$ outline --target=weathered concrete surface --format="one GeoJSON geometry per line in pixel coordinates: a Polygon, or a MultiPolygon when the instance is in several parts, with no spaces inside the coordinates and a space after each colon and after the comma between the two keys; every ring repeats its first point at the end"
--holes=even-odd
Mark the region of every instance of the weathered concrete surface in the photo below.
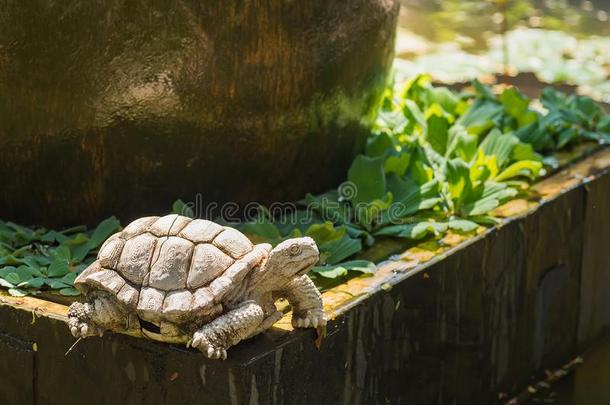
{"type": "Polygon", "coordinates": [[[602,305],[603,292],[610,289],[608,277],[603,274],[609,254],[607,242],[610,202],[607,193],[610,176],[610,149],[604,149],[534,186],[540,203],[517,200],[497,213],[509,217],[500,227],[487,230],[468,240],[452,234],[431,250],[428,245],[415,246],[383,264],[373,277],[354,279],[323,294],[327,311],[334,318],[320,349],[315,348],[313,331],[290,332],[288,316],[263,335],[230,349],[227,362],[209,361],[195,351],[120,335],[82,340],[67,357],[64,353],[74,341],[65,325],[65,306],[37,299],[0,296],[0,351],[10,353],[0,375],[0,403],[49,403],[76,404],[85,401],[104,404],[190,404],[201,403],[238,404],[329,404],[410,403],[415,404],[494,403],[501,393],[523,386],[532,372],[561,365],[577,353],[578,345],[596,337],[608,324],[602,305]]]}

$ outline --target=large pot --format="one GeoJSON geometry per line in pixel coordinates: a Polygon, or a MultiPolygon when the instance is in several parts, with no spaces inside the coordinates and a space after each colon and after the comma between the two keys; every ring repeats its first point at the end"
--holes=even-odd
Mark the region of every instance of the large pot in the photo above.
{"type": "Polygon", "coordinates": [[[126,220],[145,214],[167,211],[175,198],[194,200],[199,193],[203,202],[268,202],[298,199],[306,192],[321,192],[339,182],[361,144],[381,95],[392,59],[399,0],[302,1],[280,0],[257,1],[209,0],[187,1],[145,0],[65,1],[41,0],[35,1],[5,0],[0,8],[0,208],[1,218],[52,225],[93,222],[115,213],[126,220]]]}

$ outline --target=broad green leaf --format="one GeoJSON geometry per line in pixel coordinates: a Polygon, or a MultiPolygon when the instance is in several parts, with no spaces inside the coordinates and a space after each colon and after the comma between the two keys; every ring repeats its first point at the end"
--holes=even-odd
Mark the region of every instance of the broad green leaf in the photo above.
{"type": "Polygon", "coordinates": [[[15,269],[15,273],[18,277],[21,282],[26,281],[32,278],[32,275],[28,267],[24,265],[21,265],[15,269]]]}
{"type": "Polygon", "coordinates": [[[405,132],[410,125],[411,124],[401,109],[396,111],[381,111],[378,115],[376,125],[378,127],[386,129],[395,134],[405,132]]]}
{"type": "Polygon", "coordinates": [[[444,223],[429,221],[424,221],[422,222],[399,225],[392,225],[382,228],[374,234],[378,236],[391,236],[416,240],[421,239],[430,234],[437,235],[446,232],[448,225],[444,223]]]}
{"type": "Polygon", "coordinates": [[[452,92],[446,87],[430,87],[425,90],[424,96],[428,105],[437,104],[441,106],[443,110],[450,114],[454,115],[457,106],[459,102],[459,98],[452,92]]]}
{"type": "Polygon", "coordinates": [[[319,266],[314,267],[311,271],[314,273],[323,277],[332,279],[348,275],[348,271],[354,271],[367,274],[373,274],[377,269],[374,263],[364,260],[354,260],[333,265],[319,266]]]}
{"type": "Polygon", "coordinates": [[[91,237],[89,241],[89,246],[93,249],[97,248],[110,236],[114,233],[120,229],[120,223],[116,217],[112,216],[102,221],[96,228],[91,237]]]}
{"type": "Polygon", "coordinates": [[[426,130],[426,119],[424,114],[415,102],[411,100],[406,99],[404,102],[403,112],[407,119],[412,122],[417,124],[421,130],[426,130]]]}
{"type": "Polygon", "coordinates": [[[427,127],[424,138],[437,153],[444,155],[446,151],[449,138],[449,122],[444,116],[440,116],[436,114],[431,114],[427,120],[427,127]]]}
{"type": "Polygon", "coordinates": [[[393,150],[394,146],[392,139],[389,134],[385,133],[379,133],[381,134],[371,135],[368,140],[366,147],[365,154],[370,157],[377,157],[384,156],[393,150]]]}
{"type": "Polygon", "coordinates": [[[459,158],[466,162],[470,162],[476,156],[478,137],[475,135],[469,134],[463,126],[459,125],[453,125],[449,131],[449,144],[444,157],[451,158],[459,158]]]}
{"type": "Polygon", "coordinates": [[[499,171],[499,166],[497,162],[496,155],[487,155],[480,149],[478,150],[477,157],[470,167],[470,178],[472,183],[472,187],[475,188],[481,183],[495,178],[499,171]]]}
{"type": "Polygon", "coordinates": [[[59,290],[59,292],[61,295],[68,296],[76,296],[80,295],[80,291],[78,289],[71,287],[66,287],[68,288],[63,288],[59,290]]]}
{"type": "Polygon", "coordinates": [[[275,244],[279,243],[281,241],[282,237],[276,225],[270,222],[264,217],[261,217],[254,222],[248,222],[240,226],[240,230],[245,233],[251,235],[256,235],[263,238],[270,243],[275,244]]]}
{"type": "Polygon", "coordinates": [[[0,278],[0,286],[7,288],[13,288],[16,286],[12,283],[11,283],[3,278],[0,278]]]}
{"type": "Polygon", "coordinates": [[[349,169],[348,174],[348,181],[352,183],[355,187],[355,194],[351,199],[352,203],[356,206],[360,204],[365,204],[379,199],[383,199],[386,193],[385,188],[385,182],[384,161],[383,157],[379,157],[373,158],[362,155],[358,155],[349,169]]]}
{"type": "Polygon", "coordinates": [[[460,213],[464,216],[479,216],[487,213],[500,205],[500,204],[517,195],[517,190],[509,187],[503,183],[497,183],[488,181],[474,193],[472,193],[461,208],[460,213]]]}
{"type": "Polygon", "coordinates": [[[348,270],[346,268],[339,266],[316,266],[309,271],[323,277],[332,279],[345,276],[348,274],[348,270]]]}
{"type": "Polygon", "coordinates": [[[500,96],[500,100],[506,112],[516,120],[521,128],[538,120],[538,115],[529,109],[530,100],[518,90],[514,87],[511,87],[504,90],[500,96]]]}
{"type": "Polygon", "coordinates": [[[41,240],[45,242],[55,242],[62,243],[70,239],[69,238],[69,237],[62,233],[52,230],[42,235],[41,240]]]}
{"type": "Polygon", "coordinates": [[[194,218],[195,216],[192,207],[184,202],[183,200],[179,199],[172,204],[172,213],[179,215],[185,216],[190,218],[194,218]]]}
{"type": "Polygon", "coordinates": [[[75,280],[78,275],[76,272],[70,272],[63,276],[60,280],[62,282],[69,285],[73,285],[75,280]]]}
{"type": "Polygon", "coordinates": [[[503,110],[501,105],[493,101],[484,100],[478,99],[470,107],[456,122],[456,124],[465,127],[468,133],[478,135],[483,133],[490,129],[495,125],[495,120],[502,116],[503,110]]]}
{"type": "Polygon", "coordinates": [[[517,144],[519,144],[519,139],[515,136],[509,133],[504,135],[499,129],[494,129],[489,133],[481,143],[480,147],[486,155],[495,155],[499,169],[505,167],[510,161],[514,149],[517,144]]]}
{"type": "Polygon", "coordinates": [[[470,178],[470,168],[466,163],[459,159],[447,160],[446,165],[445,176],[449,195],[455,207],[460,207],[465,199],[469,198],[472,191],[472,186],[470,178]]]}
{"type": "Polygon", "coordinates": [[[17,287],[24,288],[29,288],[40,289],[45,283],[45,279],[42,277],[36,277],[20,283],[17,287]]]}
{"type": "Polygon", "coordinates": [[[346,235],[346,231],[345,227],[340,226],[336,228],[333,223],[329,221],[324,222],[326,223],[318,224],[313,224],[309,227],[305,233],[306,236],[313,238],[315,242],[319,245],[340,240],[346,235]]]}
{"type": "Polygon", "coordinates": [[[380,222],[383,225],[396,222],[403,218],[413,214],[420,210],[430,209],[437,205],[440,200],[439,181],[433,180],[421,186],[416,182],[410,178],[402,179],[396,176],[388,176],[387,182],[389,191],[395,196],[394,201],[389,209],[383,212],[380,222]]]}
{"type": "Polygon", "coordinates": [[[386,160],[384,165],[384,169],[387,174],[393,173],[400,176],[404,175],[411,162],[411,155],[408,153],[400,153],[402,154],[389,156],[386,160]]]}
{"type": "Polygon", "coordinates": [[[69,247],[81,245],[88,242],[90,240],[89,239],[86,234],[82,233],[77,233],[76,235],[61,242],[62,245],[69,246],[69,247]]]}
{"type": "Polygon", "coordinates": [[[353,239],[346,235],[343,238],[333,241],[325,243],[319,246],[320,250],[325,253],[325,264],[336,264],[357,253],[362,250],[362,242],[358,239],[353,239]]]}
{"type": "Polygon", "coordinates": [[[579,137],[579,133],[577,128],[572,127],[568,127],[563,130],[558,134],[557,141],[557,148],[560,149],[564,148],[567,144],[576,139],[579,137]]]}
{"type": "Polygon", "coordinates": [[[519,176],[524,176],[529,178],[534,181],[538,176],[542,168],[542,163],[537,161],[518,161],[509,166],[494,178],[494,181],[499,182],[505,181],[512,178],[519,176]]]}
{"type": "Polygon", "coordinates": [[[69,285],[63,282],[58,279],[52,279],[48,278],[44,280],[46,285],[50,287],[52,289],[59,289],[69,287],[69,285]]]}
{"type": "Polygon", "coordinates": [[[19,297],[23,297],[27,295],[28,295],[28,291],[17,288],[10,288],[8,291],[11,296],[19,297]]]}
{"type": "Polygon", "coordinates": [[[453,230],[465,233],[471,232],[477,229],[479,226],[477,223],[469,220],[461,219],[453,219],[448,222],[448,227],[453,230]]]}
{"type": "Polygon", "coordinates": [[[12,272],[7,274],[2,278],[8,282],[14,285],[18,285],[21,282],[26,280],[21,280],[17,272],[12,272]]]}
{"type": "Polygon", "coordinates": [[[357,271],[363,273],[373,273],[377,270],[377,266],[373,263],[369,261],[365,260],[354,260],[341,263],[339,265],[353,271],[357,271]]]}
{"type": "MultiPolygon", "coordinates": [[[[314,212],[318,212],[322,220],[340,224],[349,223],[351,209],[347,204],[341,201],[348,199],[356,193],[355,186],[351,183],[347,182],[339,186],[338,190],[334,190],[330,192],[317,196],[311,194],[307,194],[306,201],[309,213],[314,212]]],[[[298,226],[301,231],[305,232],[310,221],[306,222],[303,227],[300,221],[298,226]]]]}
{"type": "Polygon", "coordinates": [[[53,261],[48,269],[47,274],[50,277],[60,277],[68,273],[69,271],[69,262],[64,260],[58,259],[57,259],[53,261]]]}
{"type": "Polygon", "coordinates": [[[367,204],[360,204],[355,208],[354,223],[364,228],[365,230],[370,231],[379,219],[383,212],[390,208],[393,201],[393,196],[389,191],[382,199],[377,199],[367,204]]]}

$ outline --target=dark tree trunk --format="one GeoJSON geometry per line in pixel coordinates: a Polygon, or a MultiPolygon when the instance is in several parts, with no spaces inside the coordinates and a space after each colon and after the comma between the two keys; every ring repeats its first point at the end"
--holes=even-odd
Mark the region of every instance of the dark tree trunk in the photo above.
{"type": "Polygon", "coordinates": [[[175,198],[191,200],[200,192],[204,203],[234,201],[241,204],[251,201],[267,202],[298,199],[308,191],[323,191],[339,182],[363,140],[380,97],[392,59],[399,0],[303,1],[274,0],[144,1],[111,0],[99,1],[36,1],[0,0],[0,211],[3,218],[51,225],[95,222],[110,214],[119,214],[124,221],[144,214],[166,212],[175,198]]]}

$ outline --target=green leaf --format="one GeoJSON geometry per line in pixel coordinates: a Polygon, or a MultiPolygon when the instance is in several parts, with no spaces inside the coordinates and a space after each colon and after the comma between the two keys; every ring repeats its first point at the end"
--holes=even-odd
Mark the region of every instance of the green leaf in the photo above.
{"type": "Polygon", "coordinates": [[[354,260],[334,265],[322,266],[317,266],[310,270],[314,273],[323,277],[332,279],[344,276],[348,274],[348,271],[354,271],[367,274],[371,274],[375,272],[377,268],[374,263],[364,260],[354,260]]]}
{"type": "Polygon", "coordinates": [[[488,181],[474,193],[472,193],[461,208],[460,213],[464,216],[479,216],[485,214],[499,206],[500,204],[517,195],[517,190],[509,187],[505,184],[488,181]]]}
{"type": "Polygon", "coordinates": [[[254,222],[248,222],[242,225],[240,228],[244,233],[252,235],[256,235],[263,238],[270,243],[275,244],[279,243],[281,241],[282,237],[276,225],[270,222],[264,217],[260,217],[254,222]]]}
{"type": "Polygon", "coordinates": [[[387,174],[393,173],[401,177],[405,173],[411,162],[411,155],[408,153],[402,153],[398,155],[389,156],[386,160],[384,165],[384,169],[387,174]]]}
{"type": "Polygon", "coordinates": [[[340,240],[346,235],[346,229],[343,227],[335,227],[333,223],[329,221],[327,221],[321,224],[313,224],[309,227],[305,233],[306,236],[313,238],[317,245],[322,245],[329,242],[340,240]]]}
{"type": "Polygon", "coordinates": [[[567,144],[576,139],[580,136],[577,129],[573,127],[568,127],[563,130],[558,134],[557,141],[557,148],[560,149],[564,148],[567,144]]]}
{"type": "Polygon", "coordinates": [[[339,266],[316,266],[309,271],[326,278],[333,279],[340,277],[346,276],[348,274],[348,270],[346,268],[339,266]]]}
{"type": "Polygon", "coordinates": [[[71,287],[66,287],[68,288],[63,288],[59,290],[59,293],[64,296],[76,296],[80,295],[80,291],[78,289],[71,287]]]}
{"type": "Polygon", "coordinates": [[[54,279],[46,278],[44,281],[46,285],[50,287],[52,289],[59,289],[63,288],[70,287],[69,285],[63,282],[58,279],[54,279]]]}
{"type": "Polygon", "coordinates": [[[32,275],[28,267],[24,265],[21,265],[15,269],[15,273],[18,277],[21,282],[26,281],[32,278],[32,275]]]}
{"type": "Polygon", "coordinates": [[[16,272],[12,272],[7,274],[2,278],[8,282],[14,285],[18,285],[21,281],[25,281],[26,280],[21,280],[19,276],[16,272]]]}
{"type": "Polygon", "coordinates": [[[16,286],[12,283],[11,283],[3,278],[0,278],[0,286],[7,288],[13,288],[16,286]]]}
{"type": "Polygon", "coordinates": [[[106,239],[114,233],[120,229],[120,223],[116,217],[112,216],[104,220],[97,226],[90,239],[88,243],[91,249],[95,249],[99,247],[106,239]]]}
{"type": "Polygon", "coordinates": [[[361,204],[384,198],[386,185],[385,183],[384,160],[382,157],[373,158],[362,155],[358,155],[349,169],[348,174],[348,181],[352,183],[355,187],[355,194],[351,199],[354,206],[361,204]]]}
{"type": "Polygon", "coordinates": [[[53,261],[48,269],[47,274],[50,277],[60,277],[68,273],[69,271],[69,262],[66,261],[61,259],[57,259],[53,261]]]}
{"type": "Polygon", "coordinates": [[[422,131],[426,129],[426,119],[424,114],[415,102],[405,98],[404,103],[403,112],[409,121],[419,125],[422,131]]]}
{"type": "Polygon", "coordinates": [[[427,128],[425,132],[425,139],[435,151],[441,155],[444,155],[446,151],[449,138],[449,123],[446,117],[433,114],[427,118],[427,128]]]}
{"type": "Polygon", "coordinates": [[[516,120],[521,128],[538,120],[538,115],[529,109],[530,100],[515,87],[511,87],[504,90],[500,96],[500,100],[506,112],[516,120]]]}
{"type": "Polygon", "coordinates": [[[459,125],[453,125],[449,131],[449,144],[444,157],[453,158],[459,158],[466,162],[470,162],[475,157],[477,149],[478,137],[475,135],[469,134],[463,126],[459,125]]]}
{"type": "Polygon", "coordinates": [[[450,90],[446,87],[430,87],[425,89],[425,96],[427,105],[437,104],[441,106],[443,110],[450,114],[454,115],[457,106],[459,102],[459,98],[450,90]]]}
{"type": "Polygon", "coordinates": [[[422,221],[422,222],[407,224],[386,226],[375,232],[375,235],[380,236],[391,236],[416,240],[421,239],[430,234],[438,235],[446,232],[448,225],[445,223],[430,221],[422,221]]]}
{"type": "Polygon", "coordinates": [[[499,168],[505,167],[510,161],[515,146],[520,143],[518,138],[510,133],[504,135],[499,129],[494,129],[489,133],[481,143],[480,147],[486,155],[495,155],[499,168]]]}
{"type": "Polygon", "coordinates": [[[311,217],[312,212],[317,212],[322,220],[340,224],[344,224],[349,223],[351,212],[351,207],[346,203],[342,201],[347,199],[353,195],[356,191],[353,184],[346,182],[339,186],[338,190],[334,190],[318,196],[314,196],[308,193],[306,197],[307,209],[305,218],[309,221],[303,221],[303,217],[296,225],[303,233],[312,222],[316,222],[311,217]]]}
{"type": "Polygon", "coordinates": [[[389,134],[385,133],[379,133],[381,134],[371,135],[368,140],[366,147],[365,154],[370,157],[375,157],[384,156],[392,150],[394,146],[392,139],[389,134]]]}
{"type": "Polygon", "coordinates": [[[388,189],[395,198],[389,210],[382,212],[382,217],[379,222],[382,225],[399,221],[401,219],[414,214],[420,210],[430,209],[437,205],[440,201],[440,186],[437,180],[433,180],[421,186],[411,178],[403,179],[393,175],[388,177],[387,181],[388,189]]]}
{"type": "Polygon", "coordinates": [[[472,104],[468,109],[456,122],[456,124],[465,127],[468,133],[478,135],[483,133],[490,129],[495,125],[495,121],[500,118],[503,112],[503,107],[496,102],[478,99],[472,104]]]}
{"type": "Polygon", "coordinates": [[[496,100],[497,98],[489,86],[483,85],[478,79],[474,79],[476,80],[473,80],[472,84],[475,90],[477,96],[483,99],[492,100],[496,100]]]}
{"type": "Polygon", "coordinates": [[[28,291],[17,288],[10,288],[8,291],[11,296],[19,297],[23,297],[27,295],[28,295],[28,291]]]}
{"type": "Polygon", "coordinates": [[[469,198],[472,191],[472,184],[470,178],[470,169],[466,163],[459,159],[447,160],[446,165],[445,174],[449,195],[454,206],[458,211],[465,199],[469,198]]]}
{"type": "Polygon", "coordinates": [[[479,226],[477,223],[469,220],[461,219],[453,219],[448,222],[448,227],[453,230],[465,233],[471,232],[477,229],[479,226]]]}
{"type": "Polygon", "coordinates": [[[60,280],[62,282],[69,285],[73,285],[75,280],[78,275],[76,272],[70,272],[63,276],[60,280]]]}
{"type": "Polygon", "coordinates": [[[358,239],[353,239],[346,235],[341,239],[325,243],[319,246],[320,250],[324,252],[326,257],[324,262],[327,264],[335,264],[361,251],[362,251],[362,242],[358,239]]]}
{"type": "Polygon", "coordinates": [[[190,218],[194,218],[195,216],[193,210],[190,205],[186,204],[183,200],[179,199],[172,204],[172,213],[190,218]]]}
{"type": "Polygon", "coordinates": [[[43,286],[45,282],[45,278],[41,277],[36,277],[20,283],[17,287],[26,288],[30,288],[39,289],[43,286]]]}
{"type": "Polygon", "coordinates": [[[494,181],[499,182],[516,177],[521,176],[527,177],[534,181],[537,178],[542,168],[542,163],[537,161],[519,161],[514,163],[498,174],[494,179],[494,181]]]}
{"type": "Polygon", "coordinates": [[[47,242],[51,242],[49,243],[55,242],[62,243],[70,239],[69,238],[69,237],[62,233],[52,230],[47,232],[41,237],[41,241],[47,242]]]}

